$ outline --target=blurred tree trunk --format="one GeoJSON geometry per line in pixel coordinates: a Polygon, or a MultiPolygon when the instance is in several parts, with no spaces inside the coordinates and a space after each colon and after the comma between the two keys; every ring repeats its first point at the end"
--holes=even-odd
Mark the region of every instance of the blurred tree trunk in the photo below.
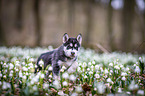
{"type": "Polygon", "coordinates": [[[93,20],[92,22],[93,18],[93,14],[92,11],[93,3],[95,3],[95,1],[93,0],[86,0],[86,17],[87,15],[86,20],[86,26],[85,39],[85,43],[87,47],[90,42],[90,36],[92,32],[93,20]]]}
{"type": "Polygon", "coordinates": [[[41,10],[39,10],[41,6],[40,7],[40,2],[44,2],[40,0],[35,0],[34,3],[34,10],[35,18],[34,16],[36,24],[35,27],[36,25],[35,29],[36,27],[36,43],[39,47],[41,44],[41,39],[42,35],[41,37],[41,32],[39,31],[41,31],[40,27],[41,28],[40,22],[41,24],[40,19],[40,12],[39,11],[41,10]]]}
{"type": "Polygon", "coordinates": [[[73,34],[74,30],[73,31],[74,27],[74,20],[75,16],[74,18],[75,14],[74,9],[75,11],[74,4],[75,0],[69,0],[68,3],[68,24],[69,24],[68,28],[69,26],[68,30],[71,36],[73,34]]]}
{"type": "Polygon", "coordinates": [[[135,5],[135,0],[124,0],[124,5],[122,13],[122,24],[123,28],[121,40],[121,45],[122,51],[131,51],[132,40],[131,42],[132,38],[130,37],[132,37],[132,33],[133,29],[132,31],[133,27],[132,28],[133,24],[134,15],[135,11],[134,13],[135,5]]]}
{"type": "Polygon", "coordinates": [[[109,41],[108,39],[109,45],[112,51],[116,50],[115,49],[114,43],[114,39],[112,27],[112,19],[113,13],[113,9],[111,5],[112,0],[109,0],[108,12],[107,10],[108,14],[107,18],[108,16],[107,21],[108,19],[107,23],[108,31],[109,41]]]}

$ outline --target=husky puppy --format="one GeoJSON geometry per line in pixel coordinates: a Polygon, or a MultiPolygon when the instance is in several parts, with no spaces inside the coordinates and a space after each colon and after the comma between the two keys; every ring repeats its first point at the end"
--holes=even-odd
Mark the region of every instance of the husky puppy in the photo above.
{"type": "Polygon", "coordinates": [[[77,55],[81,45],[82,40],[82,36],[80,33],[76,38],[72,38],[72,36],[70,39],[67,33],[66,32],[63,36],[63,43],[59,48],[55,49],[52,51],[46,53],[40,54],[42,55],[38,58],[37,62],[37,66],[39,67],[35,68],[35,72],[36,74],[38,68],[40,70],[38,70],[39,72],[42,68],[41,66],[40,68],[39,61],[42,60],[44,61],[44,70],[47,66],[47,65],[51,64],[52,66],[52,71],[55,79],[56,78],[60,75],[59,74],[60,70],[63,65],[67,68],[68,68],[68,72],[74,72],[76,70],[77,66],[77,55]]]}

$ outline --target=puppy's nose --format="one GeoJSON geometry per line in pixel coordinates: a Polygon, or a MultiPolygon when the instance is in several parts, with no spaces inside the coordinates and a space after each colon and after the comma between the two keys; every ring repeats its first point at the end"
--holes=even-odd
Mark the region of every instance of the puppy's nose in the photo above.
{"type": "Polygon", "coordinates": [[[71,52],[71,55],[74,55],[75,53],[76,52],[71,52]]]}

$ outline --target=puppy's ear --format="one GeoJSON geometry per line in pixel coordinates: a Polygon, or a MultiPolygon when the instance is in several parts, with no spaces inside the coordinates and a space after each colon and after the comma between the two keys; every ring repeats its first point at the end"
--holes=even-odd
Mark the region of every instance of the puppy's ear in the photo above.
{"type": "Polygon", "coordinates": [[[63,36],[63,43],[66,43],[68,41],[69,37],[67,33],[66,32],[63,36]]]}
{"type": "Polygon", "coordinates": [[[77,41],[81,44],[82,40],[82,35],[80,33],[77,37],[77,41]]]}

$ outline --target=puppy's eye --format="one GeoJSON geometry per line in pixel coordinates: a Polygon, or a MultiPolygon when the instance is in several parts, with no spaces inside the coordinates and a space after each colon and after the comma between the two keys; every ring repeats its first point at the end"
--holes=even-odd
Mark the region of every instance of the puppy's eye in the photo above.
{"type": "Polygon", "coordinates": [[[71,49],[72,47],[71,46],[67,46],[67,49],[71,49]]]}

